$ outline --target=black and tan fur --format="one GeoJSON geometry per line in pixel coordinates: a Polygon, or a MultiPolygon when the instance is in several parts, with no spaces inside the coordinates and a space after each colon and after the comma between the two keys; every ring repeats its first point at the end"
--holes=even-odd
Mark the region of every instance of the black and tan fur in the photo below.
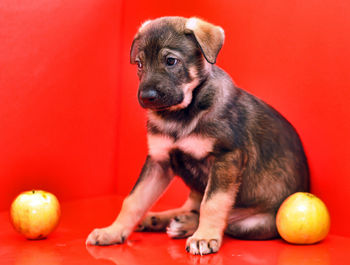
{"type": "Polygon", "coordinates": [[[133,42],[131,53],[131,63],[138,64],[138,74],[140,81],[138,96],[141,106],[148,109],[148,137],[149,153],[137,183],[129,195],[124,201],[121,212],[115,222],[107,228],[95,229],[87,239],[87,244],[104,245],[122,243],[134,229],[157,231],[165,230],[171,238],[187,237],[186,250],[193,254],[207,254],[219,251],[224,233],[241,239],[270,239],[278,236],[275,223],[276,212],[283,200],[289,195],[298,191],[307,191],[309,187],[309,174],[307,162],[300,139],[291,124],[270,106],[254,96],[235,86],[228,74],[214,64],[224,41],[224,33],[222,29],[197,18],[165,17],[144,23],[139,30],[133,42]],[[174,176],[180,176],[191,189],[189,197],[182,207],[164,212],[157,213],[147,212],[169,184],[174,176]]]}

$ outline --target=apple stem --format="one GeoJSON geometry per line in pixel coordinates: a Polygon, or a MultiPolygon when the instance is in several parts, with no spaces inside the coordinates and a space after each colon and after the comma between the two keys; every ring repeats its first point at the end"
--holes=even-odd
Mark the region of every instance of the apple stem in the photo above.
{"type": "Polygon", "coordinates": [[[35,194],[35,190],[32,190],[32,193],[35,194]]]}

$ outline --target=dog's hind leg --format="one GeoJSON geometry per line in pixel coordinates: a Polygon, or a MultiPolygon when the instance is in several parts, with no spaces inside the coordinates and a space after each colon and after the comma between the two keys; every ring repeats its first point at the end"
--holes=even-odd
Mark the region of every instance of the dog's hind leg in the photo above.
{"type": "Polygon", "coordinates": [[[197,230],[199,222],[199,213],[195,211],[191,211],[183,214],[182,215],[178,215],[171,219],[170,223],[169,224],[166,229],[166,231],[169,237],[174,238],[185,238],[190,236],[197,230]]]}
{"type": "Polygon", "coordinates": [[[272,239],[278,237],[275,218],[275,212],[257,212],[253,209],[234,209],[230,217],[229,216],[228,224],[225,231],[226,234],[236,238],[250,240],[263,240],[272,239]]]}
{"type": "Polygon", "coordinates": [[[183,237],[192,231],[192,227],[195,230],[198,225],[198,220],[200,204],[202,199],[202,195],[194,191],[191,191],[188,198],[182,206],[178,208],[160,212],[148,212],[146,215],[136,228],[136,231],[165,231],[167,228],[169,236],[175,238],[179,237],[183,237]],[[173,228],[169,230],[168,226],[173,228]],[[181,226],[184,229],[180,229],[181,226]]]}

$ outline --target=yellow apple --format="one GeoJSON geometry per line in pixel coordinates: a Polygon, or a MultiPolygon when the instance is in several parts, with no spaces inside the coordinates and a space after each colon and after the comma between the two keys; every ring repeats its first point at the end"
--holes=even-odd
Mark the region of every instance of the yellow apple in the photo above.
{"type": "Polygon", "coordinates": [[[33,190],[24,192],[23,192],[17,196],[11,205],[11,209],[10,214],[12,223],[15,229],[29,239],[42,239],[47,237],[58,225],[60,217],[60,205],[55,195],[46,191],[38,190],[33,190]]]}
{"type": "Polygon", "coordinates": [[[312,194],[305,192],[298,192],[288,197],[282,204],[276,216],[276,224],[279,233],[283,239],[290,243],[297,244],[311,244],[316,243],[324,239],[328,234],[330,227],[330,216],[326,206],[319,198],[312,194]]]}

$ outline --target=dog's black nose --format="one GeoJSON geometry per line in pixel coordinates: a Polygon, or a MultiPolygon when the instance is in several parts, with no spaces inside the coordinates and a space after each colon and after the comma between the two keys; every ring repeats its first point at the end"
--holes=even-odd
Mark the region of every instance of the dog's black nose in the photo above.
{"type": "Polygon", "coordinates": [[[140,95],[140,99],[144,102],[142,103],[148,104],[146,103],[151,103],[157,99],[158,95],[157,91],[155,90],[147,90],[145,91],[141,91],[140,95]]]}

